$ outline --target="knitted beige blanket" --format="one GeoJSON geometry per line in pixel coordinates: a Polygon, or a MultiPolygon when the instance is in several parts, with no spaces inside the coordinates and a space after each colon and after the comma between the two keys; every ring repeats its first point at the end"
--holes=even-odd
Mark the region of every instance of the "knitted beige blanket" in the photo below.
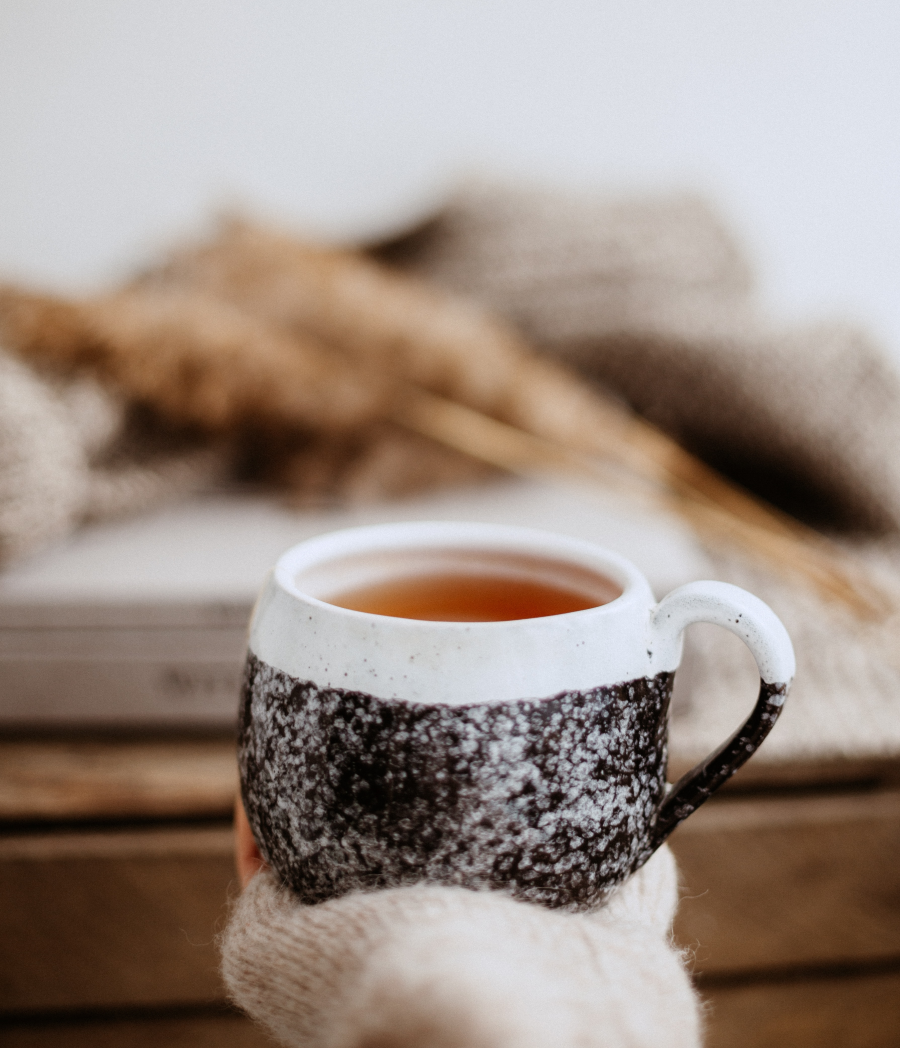
{"type": "Polygon", "coordinates": [[[882,349],[862,330],[836,320],[791,327],[772,321],[756,293],[751,268],[734,236],[704,200],[689,196],[617,198],[585,197],[487,184],[464,191],[425,226],[382,250],[382,256],[510,318],[536,346],[568,361],[609,388],[691,450],[776,503],[830,527],[847,523],[897,531],[900,526],[900,461],[892,452],[900,440],[900,373],[882,349]]]}
{"type": "Polygon", "coordinates": [[[224,472],[225,457],[218,449],[203,445],[174,449],[137,446],[129,439],[128,415],[124,401],[86,376],[66,377],[45,375],[0,351],[0,565],[65,536],[82,523],[146,509],[209,483],[224,472]]]}
{"type": "Polygon", "coordinates": [[[677,899],[677,873],[671,854],[665,846],[599,910],[589,915],[566,914],[511,900],[504,895],[428,886],[351,895],[315,906],[303,906],[268,873],[257,873],[237,903],[222,941],[223,973],[232,998],[283,1044],[292,1048],[696,1048],[700,1042],[700,1009],[679,954],[670,944],[669,933],[677,899]]]}

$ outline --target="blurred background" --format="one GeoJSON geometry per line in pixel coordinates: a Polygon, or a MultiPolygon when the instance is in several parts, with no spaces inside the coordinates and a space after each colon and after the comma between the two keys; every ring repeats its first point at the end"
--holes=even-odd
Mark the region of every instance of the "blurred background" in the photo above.
{"type": "MultiPolygon", "coordinates": [[[[787,581],[789,572],[706,549],[685,521],[503,477],[406,501],[295,501],[219,482],[235,475],[233,445],[192,445],[200,415],[174,418],[191,440],[135,450],[136,437],[160,436],[140,412],[145,391],[60,378],[11,334],[0,352],[0,920],[0,1040],[11,1048],[178,1045],[262,1048],[272,1042],[228,1006],[214,941],[233,885],[234,719],[251,605],[268,566],[290,544],[342,525],[418,517],[528,523],[620,548],[644,570],[658,594],[694,577],[728,578],[760,594],[782,615],[797,646],[800,673],[785,715],[761,754],[673,838],[685,892],[675,931],[708,1002],[710,1048],[891,1048],[900,1022],[900,678],[896,639],[900,590],[900,250],[900,5],[890,0],[86,0],[0,0],[0,280],[72,296],[114,285],[181,242],[195,244],[218,212],[246,212],[314,240],[349,246],[397,240],[374,259],[344,253],[335,309],[300,317],[291,333],[343,352],[379,310],[366,300],[345,325],[360,266],[383,267],[388,292],[402,267],[489,305],[543,349],[581,367],[654,421],[653,405],[674,403],[679,411],[655,422],[721,468],[791,459],[796,478],[827,482],[876,526],[856,550],[896,599],[879,628],[787,581]],[[405,237],[465,185],[482,181],[500,194],[450,209],[436,244],[405,237]],[[559,213],[526,194],[493,229],[493,205],[517,185],[559,192],[559,213]],[[755,304],[742,253],[754,269],[768,329],[747,330],[755,304]],[[582,310],[582,330],[567,330],[574,300],[582,310]],[[511,255],[520,221],[523,266],[511,255]],[[637,200],[621,213],[602,201],[637,200]]],[[[702,634],[684,664],[672,719],[670,770],[676,778],[733,731],[759,683],[741,648],[702,634]]],[[[354,432],[329,460],[312,423],[300,435],[337,475],[358,451],[364,473],[399,474],[391,448],[418,460],[428,429],[376,444],[393,415],[354,432]],[[366,442],[392,453],[365,458],[366,442]]],[[[285,320],[234,281],[213,303],[269,335],[285,320]]],[[[380,331],[387,346],[408,319],[422,351],[448,350],[427,320],[396,307],[380,331]]],[[[488,372],[506,344],[493,328],[463,328],[456,340],[488,372]]],[[[151,371],[159,336],[150,311],[136,316],[149,334],[131,345],[129,319],[107,329],[151,371]]],[[[209,275],[195,258],[179,276],[190,293],[209,275]]],[[[302,247],[287,261],[319,288],[302,247]]],[[[109,302],[84,315],[102,325],[109,302]]],[[[428,458],[419,473],[442,480],[428,458]]]]}
{"type": "Polygon", "coordinates": [[[411,2],[177,0],[1,0],[0,5],[0,273],[65,288],[94,286],[179,234],[193,230],[213,209],[242,204],[324,238],[351,241],[397,231],[436,205],[461,178],[475,174],[505,175],[543,184],[594,189],[696,189],[708,194],[750,245],[770,307],[788,316],[839,312],[861,320],[900,353],[900,214],[895,193],[900,180],[900,8],[887,0],[638,0],[615,3],[596,0],[411,2]]]}

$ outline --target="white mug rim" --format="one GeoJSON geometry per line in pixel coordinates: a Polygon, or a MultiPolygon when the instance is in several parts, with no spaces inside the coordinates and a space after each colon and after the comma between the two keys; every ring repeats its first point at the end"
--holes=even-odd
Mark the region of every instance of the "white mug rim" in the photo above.
{"type": "Polygon", "coordinates": [[[582,540],[512,525],[435,521],[379,524],[333,532],[313,538],[287,551],[278,561],[252,616],[248,647],[259,660],[299,681],[314,682],[317,687],[362,692],[390,701],[459,705],[538,699],[573,690],[584,691],[676,668],[681,649],[670,651],[664,666],[653,659],[649,634],[651,610],[656,606],[652,590],[641,572],[622,556],[582,540]],[[619,596],[583,610],[531,618],[475,622],[399,618],[342,608],[303,591],[299,573],[359,553],[416,549],[425,550],[456,549],[529,555],[606,576],[623,589],[619,596]]]}
{"type": "Polygon", "coordinates": [[[337,530],[307,540],[287,550],[278,560],[273,570],[273,582],[289,597],[341,617],[379,622],[390,621],[393,627],[402,629],[405,623],[419,632],[499,631],[521,621],[571,620],[620,614],[632,602],[646,603],[649,586],[640,570],[620,554],[591,542],[533,528],[510,525],[452,521],[416,521],[359,526],[337,530]],[[345,608],[305,592],[295,581],[303,571],[356,554],[387,552],[401,552],[405,550],[495,552],[524,554],[589,570],[609,579],[621,588],[621,593],[613,599],[589,608],[527,620],[458,621],[402,618],[345,608]]]}
{"type": "Polygon", "coordinates": [[[580,539],[511,525],[437,521],[371,525],[320,535],[288,550],[278,561],[253,611],[248,642],[250,652],[263,664],[316,687],[362,692],[390,701],[461,705],[540,699],[568,691],[585,691],[674,671],[680,662],[683,630],[693,622],[712,622],[736,634],[750,647],[765,683],[786,685],[794,675],[794,656],[789,637],[774,612],[752,594],[720,582],[696,582],[680,587],[657,604],[648,582],[637,568],[621,555],[580,539]],[[583,610],[531,618],[466,622],[400,618],[344,608],[304,592],[296,580],[300,570],[335,560],[331,581],[340,574],[339,559],[357,553],[415,550],[521,553],[605,576],[622,587],[621,595],[583,610]]]}

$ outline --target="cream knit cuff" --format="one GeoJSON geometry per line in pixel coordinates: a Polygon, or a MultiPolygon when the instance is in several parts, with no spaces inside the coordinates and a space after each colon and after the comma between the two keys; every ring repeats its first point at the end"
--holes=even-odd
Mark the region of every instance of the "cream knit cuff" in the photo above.
{"type": "Polygon", "coordinates": [[[258,874],[239,899],[222,940],[223,974],[232,999],[290,1048],[640,1048],[696,1048],[700,1042],[700,1008],[669,932],[677,901],[677,871],[671,853],[663,847],[597,912],[579,916],[521,903],[500,894],[425,886],[350,895],[315,906],[303,906],[268,873],[258,874]]]}

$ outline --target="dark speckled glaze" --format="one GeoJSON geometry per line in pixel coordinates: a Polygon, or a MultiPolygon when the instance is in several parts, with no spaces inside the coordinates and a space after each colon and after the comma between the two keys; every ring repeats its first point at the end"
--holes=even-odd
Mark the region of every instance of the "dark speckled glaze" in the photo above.
{"type": "Polygon", "coordinates": [[[736,733],[716,751],[678,781],[667,795],[656,816],[653,832],[644,859],[660,846],[675,828],[704,802],[753,755],[774,725],[781,712],[788,690],[788,684],[761,682],[758,700],[751,715],[736,733]]]}
{"type": "Polygon", "coordinates": [[[549,698],[461,706],[423,705],[331,688],[296,679],[249,654],[240,719],[239,754],[243,797],[249,820],[265,858],[305,903],[315,903],[350,892],[425,882],[498,890],[553,908],[587,910],[649,857],[676,825],[709,796],[756,749],[780,712],[780,686],[764,686],[754,714],[733,739],[665,796],[666,726],[673,676],[670,672],[583,692],[565,692],[549,698]]]}

